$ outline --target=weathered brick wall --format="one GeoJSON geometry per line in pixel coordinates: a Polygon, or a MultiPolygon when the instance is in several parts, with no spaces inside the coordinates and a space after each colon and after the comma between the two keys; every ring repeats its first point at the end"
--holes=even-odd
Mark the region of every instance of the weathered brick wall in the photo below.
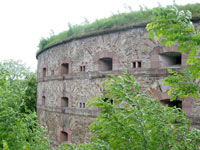
{"type": "MultiPolygon", "coordinates": [[[[98,109],[90,108],[85,104],[85,108],[83,108],[83,104],[89,99],[98,95],[103,90],[100,85],[106,75],[110,73],[117,75],[122,74],[125,69],[129,73],[134,74],[137,80],[141,85],[141,90],[153,97],[157,97],[159,100],[168,99],[167,92],[168,88],[161,84],[161,80],[168,75],[166,67],[162,67],[159,54],[166,52],[174,52],[176,47],[170,48],[161,47],[157,41],[147,38],[147,31],[142,27],[133,28],[132,29],[106,34],[88,37],[54,46],[43,52],[38,57],[38,72],[37,107],[38,115],[40,123],[48,127],[48,134],[53,144],[58,145],[61,139],[60,132],[63,131],[68,133],[68,140],[74,143],[89,142],[89,132],[88,127],[98,112],[98,109]],[[100,64],[99,60],[102,58],[112,58],[112,71],[100,71],[100,64]],[[62,70],[61,63],[69,63],[69,74],[63,75],[61,74],[62,70]],[[64,108],[61,107],[61,97],[68,97],[69,106],[64,108]],[[141,62],[141,67],[137,69],[133,68],[133,62],[141,62]],[[85,66],[85,72],[80,72],[80,66],[85,66]],[[46,74],[43,78],[43,68],[46,68],[46,74]],[[44,98],[45,96],[45,104],[42,102],[44,98]]],[[[190,118],[198,125],[200,116],[200,100],[183,100],[183,109],[190,118]]],[[[174,69],[179,69],[184,66],[187,55],[183,53],[181,66],[174,66],[174,69]]],[[[200,28],[199,24],[196,25],[200,28]]]]}

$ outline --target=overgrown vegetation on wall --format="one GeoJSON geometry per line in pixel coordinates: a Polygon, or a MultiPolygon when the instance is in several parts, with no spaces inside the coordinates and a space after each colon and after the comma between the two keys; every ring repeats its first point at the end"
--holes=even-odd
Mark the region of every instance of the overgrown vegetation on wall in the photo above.
{"type": "MultiPolygon", "coordinates": [[[[152,9],[142,9],[139,11],[132,11],[128,13],[124,13],[116,14],[108,18],[101,19],[96,21],[92,23],[90,23],[86,20],[84,25],[74,25],[68,24],[68,30],[61,33],[57,35],[51,34],[50,37],[45,38],[41,38],[39,45],[38,44],[39,49],[38,53],[48,47],[60,42],[71,39],[72,38],[79,37],[88,34],[94,34],[97,32],[112,29],[118,27],[123,26],[125,27],[130,25],[131,24],[137,24],[150,22],[152,14],[152,9]]],[[[198,4],[190,4],[183,6],[177,6],[179,9],[184,10],[189,10],[193,13],[193,17],[200,17],[200,3],[196,3],[198,4]]]]}

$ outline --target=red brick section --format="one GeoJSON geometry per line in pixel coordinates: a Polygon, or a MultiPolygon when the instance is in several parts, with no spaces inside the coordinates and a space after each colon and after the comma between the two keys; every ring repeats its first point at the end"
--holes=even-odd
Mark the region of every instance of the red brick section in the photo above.
{"type": "Polygon", "coordinates": [[[155,46],[157,47],[154,47],[153,51],[149,54],[151,54],[150,58],[151,62],[151,68],[160,68],[161,66],[159,58],[159,54],[161,51],[161,47],[159,46],[155,46]]]}
{"type": "MultiPolygon", "coordinates": [[[[188,98],[186,99],[180,99],[182,102],[182,110],[187,114],[185,115],[189,117],[191,113],[192,103],[192,99],[188,98]]],[[[159,101],[166,100],[166,99],[170,99],[170,95],[169,97],[167,92],[164,92],[164,93],[157,90],[151,89],[151,95],[156,98],[158,98],[159,101]]]]}
{"type": "Polygon", "coordinates": [[[182,58],[181,63],[184,68],[186,65],[186,63],[188,55],[187,53],[182,53],[182,58]]]}
{"type": "Polygon", "coordinates": [[[45,64],[43,65],[42,66],[41,74],[38,76],[41,77],[42,79],[45,80],[48,75],[48,65],[45,64]],[[46,71],[44,72],[44,71],[46,71]],[[44,70],[45,69],[45,70],[44,70]]]}
{"type": "Polygon", "coordinates": [[[62,103],[62,99],[63,97],[67,97],[68,99],[68,108],[72,108],[73,104],[72,95],[70,93],[63,91],[64,92],[60,93],[60,96],[57,105],[58,103],[59,108],[56,108],[56,112],[61,113],[59,112],[63,112],[61,111],[62,103]]]}
{"type": "Polygon", "coordinates": [[[63,140],[69,141],[67,142],[71,142],[72,141],[71,136],[71,132],[70,128],[65,128],[59,127],[57,131],[57,142],[60,143],[65,141],[63,140]],[[62,132],[67,133],[67,140],[66,138],[65,140],[66,137],[64,137],[64,136],[62,132]]]}
{"type": "Polygon", "coordinates": [[[182,101],[182,108],[184,112],[185,112],[188,117],[192,116],[191,115],[192,103],[193,99],[191,98],[183,98],[182,101]]]}
{"type": "Polygon", "coordinates": [[[68,97],[62,97],[61,100],[61,107],[69,107],[69,102],[68,97]]]}
{"type": "Polygon", "coordinates": [[[63,91],[62,95],[59,102],[59,103],[61,107],[61,98],[63,97],[67,97],[68,99],[68,107],[72,107],[73,102],[72,99],[72,95],[70,93],[63,91]]]}
{"type": "MultiPolygon", "coordinates": [[[[159,68],[161,67],[161,63],[159,58],[159,54],[167,52],[179,52],[175,49],[177,49],[177,46],[171,47],[164,47],[156,46],[156,48],[155,46],[150,54],[151,56],[150,55],[151,64],[151,68],[159,68]]],[[[186,59],[188,55],[189,54],[183,53],[182,55],[181,66],[184,67],[185,65],[186,59]]]]}
{"type": "Polygon", "coordinates": [[[60,61],[59,66],[60,64],[60,68],[59,73],[62,74],[63,73],[63,69],[62,64],[68,64],[68,74],[72,73],[72,63],[73,63],[71,58],[64,58],[64,59],[60,61]]]}
{"type": "Polygon", "coordinates": [[[112,58],[112,63],[113,67],[112,65],[112,70],[114,70],[118,69],[119,60],[116,53],[112,51],[113,52],[111,52],[104,50],[104,51],[96,53],[96,54],[93,58],[94,62],[95,70],[99,70],[100,68],[100,59],[105,58],[112,58]]]}

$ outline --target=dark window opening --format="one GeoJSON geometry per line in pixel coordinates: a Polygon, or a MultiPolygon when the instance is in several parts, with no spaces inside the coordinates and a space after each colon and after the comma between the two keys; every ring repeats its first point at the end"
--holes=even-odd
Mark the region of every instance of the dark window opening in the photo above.
{"type": "Polygon", "coordinates": [[[141,68],[142,66],[142,62],[140,61],[135,61],[133,62],[132,63],[132,68],[141,68]]]}
{"type": "MultiPolygon", "coordinates": [[[[106,102],[110,99],[107,98],[104,98],[103,101],[106,102]]],[[[110,103],[113,104],[113,99],[112,100],[111,98],[110,103]]]]}
{"type": "Polygon", "coordinates": [[[83,108],[85,108],[85,103],[83,103],[83,108]]]}
{"type": "Polygon", "coordinates": [[[80,103],[80,108],[82,108],[82,103],[80,103]]]}
{"type": "Polygon", "coordinates": [[[68,141],[68,134],[66,132],[62,131],[61,130],[60,137],[60,141],[63,142],[68,141]]]}
{"type": "Polygon", "coordinates": [[[63,63],[61,66],[61,74],[69,74],[69,64],[67,63],[63,63]]]}
{"type": "Polygon", "coordinates": [[[67,97],[62,97],[61,100],[61,107],[69,107],[69,102],[67,97]]]}
{"type": "Polygon", "coordinates": [[[175,63],[179,65],[181,65],[181,55],[176,57],[175,58],[176,62],[175,63]]]}
{"type": "Polygon", "coordinates": [[[163,67],[168,67],[173,66],[171,67],[176,66],[181,66],[181,62],[182,56],[181,58],[181,53],[177,52],[168,52],[160,54],[160,59],[162,68],[163,67]]]}
{"type": "Polygon", "coordinates": [[[170,99],[165,99],[167,100],[163,100],[159,101],[162,103],[160,104],[167,105],[170,107],[174,107],[182,109],[182,101],[178,100],[170,101],[170,99]]]}
{"type": "Polygon", "coordinates": [[[43,68],[43,78],[46,77],[47,69],[45,68],[43,68]]]}
{"type": "Polygon", "coordinates": [[[108,71],[112,70],[112,58],[101,58],[100,60],[99,58],[100,71],[108,71]]]}
{"type": "Polygon", "coordinates": [[[84,66],[80,66],[80,70],[81,72],[85,72],[85,68],[87,67],[84,66]]]}
{"type": "Polygon", "coordinates": [[[133,68],[136,68],[136,62],[133,62],[133,68]]]}
{"type": "Polygon", "coordinates": [[[46,99],[45,96],[42,96],[42,105],[46,105],[45,104],[46,99]]]}
{"type": "Polygon", "coordinates": [[[138,68],[141,68],[142,65],[141,62],[138,62],[138,68]]]}

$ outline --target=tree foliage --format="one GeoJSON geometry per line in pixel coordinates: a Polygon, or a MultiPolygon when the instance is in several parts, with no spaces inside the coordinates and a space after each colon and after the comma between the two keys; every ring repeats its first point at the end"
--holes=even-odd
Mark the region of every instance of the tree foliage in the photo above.
{"type": "Polygon", "coordinates": [[[36,94],[37,90],[37,84],[36,73],[34,72],[30,72],[25,78],[23,81],[23,84],[25,88],[25,94],[23,96],[24,104],[24,108],[21,109],[23,110],[21,111],[26,112],[26,110],[33,112],[37,111],[36,110],[36,102],[37,96],[36,98],[37,92],[36,94]]]}
{"type": "MultiPolygon", "coordinates": [[[[36,74],[35,72],[31,72],[28,67],[20,61],[9,60],[5,60],[7,61],[0,62],[0,74],[2,77],[5,76],[7,82],[7,86],[9,83],[9,86],[17,86],[18,88],[18,90],[24,89],[24,93],[20,96],[22,96],[21,98],[18,102],[20,103],[24,103],[23,107],[21,111],[25,113],[25,109],[34,112],[36,109],[36,95],[37,85],[36,78],[36,74]]],[[[15,90],[17,90],[16,88],[15,90]]],[[[19,93],[20,95],[20,92],[19,93]]]]}
{"type": "MultiPolygon", "coordinates": [[[[45,131],[43,127],[39,126],[37,119],[36,113],[29,111],[29,105],[25,106],[28,100],[32,99],[35,95],[29,99],[28,96],[33,96],[26,90],[30,91],[29,88],[33,88],[33,94],[35,89],[35,85],[29,85],[30,81],[32,83],[32,79],[30,80],[28,79],[33,75],[29,71],[27,67],[24,66],[21,62],[9,60],[10,61],[5,61],[0,63],[0,117],[0,149],[9,150],[48,150],[48,140],[44,137],[45,131]]],[[[36,99],[33,100],[36,101],[36,99]]]]}
{"type": "Polygon", "coordinates": [[[154,9],[152,20],[153,21],[146,26],[147,30],[149,30],[149,38],[155,38],[161,41],[160,43],[166,46],[171,46],[175,45],[179,47],[176,49],[182,53],[188,53],[187,61],[186,64],[189,65],[186,69],[182,70],[181,73],[174,72],[171,70],[168,71],[173,75],[164,80],[164,84],[170,86],[171,88],[169,92],[170,96],[172,96],[172,100],[176,99],[176,97],[181,97],[179,98],[191,96],[197,99],[200,93],[199,81],[200,75],[200,59],[199,54],[200,38],[200,34],[199,30],[194,27],[191,21],[192,15],[190,11],[185,11],[179,10],[174,6],[169,6],[165,8],[161,7],[154,9]]]}
{"type": "Polygon", "coordinates": [[[124,74],[121,76],[115,76],[111,75],[111,78],[109,78],[102,84],[105,89],[105,95],[102,94],[98,97],[92,99],[88,101],[89,106],[97,107],[101,109],[101,111],[97,116],[93,123],[90,127],[91,133],[91,143],[87,144],[77,145],[67,144],[62,146],[61,149],[63,150],[67,149],[72,150],[98,149],[103,150],[120,150],[124,149],[131,150],[167,150],[171,149],[176,150],[198,150],[200,142],[200,131],[196,129],[190,129],[190,121],[186,117],[184,113],[179,109],[161,105],[158,100],[153,99],[140,92],[139,84],[135,82],[134,77],[128,74],[124,74]],[[105,103],[105,99],[107,100],[105,103]],[[97,148],[93,148],[96,146],[97,148]]]}

